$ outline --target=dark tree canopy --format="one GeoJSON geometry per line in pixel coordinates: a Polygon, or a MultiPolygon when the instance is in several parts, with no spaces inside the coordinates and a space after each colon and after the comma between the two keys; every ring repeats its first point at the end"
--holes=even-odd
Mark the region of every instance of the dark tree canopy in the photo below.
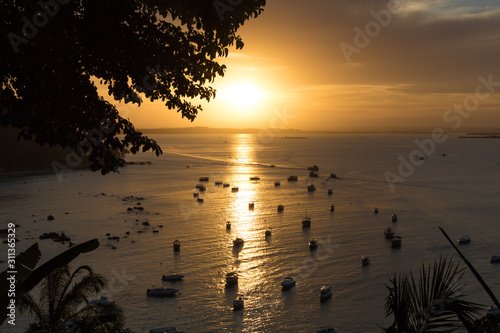
{"type": "Polygon", "coordinates": [[[116,107],[99,96],[94,81],[105,83],[113,100],[140,104],[143,97],[164,102],[168,109],[173,109],[192,121],[201,109],[201,105],[193,105],[190,98],[199,97],[208,101],[215,96],[215,90],[208,85],[218,76],[224,76],[225,66],[216,61],[217,57],[227,56],[229,47],[243,48],[243,43],[236,30],[247,20],[260,14],[265,6],[266,0],[11,0],[0,2],[0,80],[1,84],[0,107],[0,127],[12,126],[20,129],[19,138],[28,140],[33,139],[39,144],[58,145],[89,159],[93,171],[99,170],[105,174],[123,165],[123,158],[113,152],[128,150],[133,153],[151,150],[158,155],[163,153],[157,143],[136,130],[130,122],[119,115],[116,107]]]}

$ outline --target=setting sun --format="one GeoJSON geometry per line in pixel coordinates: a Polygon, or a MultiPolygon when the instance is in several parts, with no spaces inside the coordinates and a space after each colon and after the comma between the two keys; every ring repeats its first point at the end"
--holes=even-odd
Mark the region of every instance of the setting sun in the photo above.
{"type": "Polygon", "coordinates": [[[231,84],[218,90],[217,98],[226,101],[232,107],[240,109],[250,109],[255,107],[267,94],[256,87],[252,84],[248,83],[234,83],[236,84],[231,84]]]}

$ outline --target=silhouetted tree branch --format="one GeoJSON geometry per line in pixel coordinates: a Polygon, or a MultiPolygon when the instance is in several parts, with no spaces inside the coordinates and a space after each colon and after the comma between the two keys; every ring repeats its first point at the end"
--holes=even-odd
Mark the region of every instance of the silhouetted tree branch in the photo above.
{"type": "Polygon", "coordinates": [[[192,121],[201,110],[201,106],[191,104],[191,98],[198,97],[209,102],[215,95],[215,90],[207,85],[224,74],[225,66],[217,62],[215,58],[227,56],[229,47],[243,48],[243,43],[236,30],[247,20],[261,14],[266,0],[187,0],[177,1],[143,0],[55,0],[27,1],[13,0],[0,2],[0,50],[0,127],[11,126],[20,129],[19,138],[36,140],[38,144],[59,145],[81,156],[88,156],[93,171],[100,170],[103,174],[116,171],[123,163],[123,157],[115,152],[127,150],[133,153],[151,150],[158,155],[163,152],[158,144],[135,129],[129,121],[120,116],[115,106],[98,95],[96,81],[107,85],[109,95],[116,101],[140,104],[143,98],[163,101],[168,109],[173,109],[192,121]]]}

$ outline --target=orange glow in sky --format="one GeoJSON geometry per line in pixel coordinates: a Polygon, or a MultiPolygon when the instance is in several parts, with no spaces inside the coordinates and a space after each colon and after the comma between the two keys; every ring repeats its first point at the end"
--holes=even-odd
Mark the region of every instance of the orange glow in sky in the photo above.
{"type": "MultiPolygon", "coordinates": [[[[490,0],[424,1],[399,0],[395,1],[317,1],[312,5],[296,0],[276,0],[268,2],[262,15],[247,22],[239,31],[245,43],[243,50],[231,49],[227,58],[217,59],[228,67],[224,77],[218,77],[212,85],[217,91],[217,96],[209,104],[195,100],[194,104],[201,104],[204,109],[192,123],[173,110],[168,110],[162,103],[145,101],[141,107],[118,104],[119,111],[139,128],[182,127],[204,126],[222,128],[268,128],[273,126],[273,111],[286,109],[295,115],[286,124],[286,128],[330,130],[347,130],[357,128],[438,127],[449,128],[451,124],[444,122],[443,114],[472,95],[480,82],[479,77],[499,83],[498,56],[500,49],[500,4],[490,0]]],[[[498,122],[497,112],[500,98],[498,91],[492,91],[488,98],[480,100],[477,110],[464,120],[464,127],[490,126],[498,122]]],[[[101,89],[103,97],[107,95],[106,89],[101,89]]]]}

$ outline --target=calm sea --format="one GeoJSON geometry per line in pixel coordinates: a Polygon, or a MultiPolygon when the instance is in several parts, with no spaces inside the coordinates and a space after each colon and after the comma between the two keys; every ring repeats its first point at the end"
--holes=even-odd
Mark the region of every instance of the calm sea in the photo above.
{"type": "MultiPolygon", "coordinates": [[[[377,325],[389,325],[392,318],[384,319],[384,302],[388,292],[385,286],[396,272],[418,272],[422,263],[429,263],[443,255],[457,256],[436,226],[442,226],[454,240],[468,234],[473,242],[460,247],[500,297],[500,265],[490,265],[488,257],[500,251],[498,221],[500,214],[500,139],[462,139],[451,135],[445,142],[427,147],[432,153],[426,160],[416,160],[416,139],[429,141],[430,135],[309,135],[305,138],[284,139],[278,132],[259,135],[154,135],[165,152],[159,159],[150,154],[131,156],[130,161],[151,161],[152,165],[129,165],[116,174],[106,176],[79,170],[66,174],[61,182],[52,174],[19,178],[2,178],[0,208],[3,220],[19,224],[17,250],[22,251],[38,240],[44,261],[66,249],[68,245],[37,239],[44,231],[64,232],[75,244],[97,237],[102,245],[97,250],[80,256],[72,265],[88,264],[111,281],[104,294],[125,308],[128,326],[138,332],[172,325],[185,332],[315,332],[318,328],[336,327],[339,332],[379,332],[377,325]],[[180,293],[174,298],[147,298],[145,289],[160,286],[176,288],[180,293]],[[401,249],[392,249],[382,233],[391,225],[403,241],[401,249]],[[224,275],[233,269],[239,273],[239,283],[229,289],[224,286],[224,275]],[[199,204],[193,194],[200,177],[209,177],[205,191],[198,195],[205,200],[199,204]],[[399,167],[404,182],[391,189],[384,174],[388,171],[397,176],[399,167]],[[161,282],[161,276],[172,271],[186,275],[182,282],[161,282]],[[290,291],[282,291],[280,285],[284,275],[291,275],[298,283],[290,291]],[[325,302],[319,302],[319,290],[324,285],[332,285],[333,297],[325,302]],[[243,311],[233,311],[232,302],[238,293],[244,296],[245,303],[243,311]],[[237,236],[246,240],[241,250],[233,249],[232,242],[237,236]],[[311,229],[302,229],[301,220],[306,215],[312,219],[311,229]],[[309,177],[308,166],[319,166],[318,178],[309,177]],[[320,247],[309,251],[308,241],[317,237],[320,247]],[[361,267],[360,256],[369,256],[372,265],[361,267]],[[181,252],[173,252],[172,241],[181,240],[181,252]],[[298,176],[298,182],[287,182],[287,176],[298,176]],[[215,186],[214,181],[229,183],[230,187],[215,186]],[[390,222],[393,212],[400,217],[396,223],[390,222]],[[316,192],[306,191],[309,184],[315,184],[316,192]],[[272,237],[264,237],[267,228],[272,228],[272,237]],[[277,212],[277,205],[284,205],[284,212],[277,212]],[[108,240],[107,233],[121,240],[108,240]],[[232,222],[231,230],[226,229],[226,221],[232,222]],[[230,191],[233,186],[239,187],[237,194],[230,191]],[[329,210],[331,203],[336,207],[334,213],[329,210]],[[49,214],[56,218],[47,222],[49,214]],[[334,172],[339,178],[329,178],[334,172]],[[249,177],[261,177],[252,182],[249,177]]],[[[491,301],[468,272],[463,281],[470,299],[485,304],[485,312],[491,301]]],[[[3,324],[2,332],[22,332],[30,320],[19,315],[16,328],[3,324]]],[[[0,244],[3,261],[6,256],[6,244],[0,244]]]]}

